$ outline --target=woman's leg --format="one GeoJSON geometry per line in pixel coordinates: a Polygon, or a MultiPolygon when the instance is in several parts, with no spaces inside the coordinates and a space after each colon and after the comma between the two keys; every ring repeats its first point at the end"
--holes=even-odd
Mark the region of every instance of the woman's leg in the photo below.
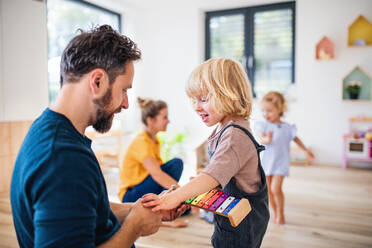
{"type": "Polygon", "coordinates": [[[183,162],[182,160],[178,158],[174,158],[165,163],[161,165],[161,169],[166,173],[176,180],[177,182],[179,181],[183,171],[183,162]]]}
{"type": "Polygon", "coordinates": [[[149,175],[144,181],[137,185],[133,187],[128,189],[123,197],[122,202],[134,202],[136,201],[144,195],[148,193],[160,194],[163,190],[163,187],[161,186],[156,182],[155,182],[153,178],[149,175]]]}
{"type": "Polygon", "coordinates": [[[275,224],[276,223],[277,215],[276,213],[277,209],[274,197],[272,191],[271,186],[272,188],[272,180],[273,176],[271,174],[270,176],[266,176],[266,178],[268,189],[269,202],[271,207],[272,207],[274,216],[273,220],[275,224]]]}
{"type": "Polygon", "coordinates": [[[284,195],[282,190],[282,186],[284,178],[284,176],[278,175],[274,175],[272,179],[272,185],[271,187],[273,196],[275,201],[276,207],[276,223],[280,225],[284,225],[285,224],[284,211],[284,195]]]}
{"type": "MultiPolygon", "coordinates": [[[[122,202],[134,202],[145,194],[150,193],[159,194],[165,189],[161,186],[153,179],[151,175],[149,175],[144,181],[137,185],[133,187],[128,189],[124,196],[122,200],[122,202]]],[[[178,182],[180,178],[183,170],[183,163],[181,159],[175,158],[162,165],[161,164],[161,169],[166,173],[172,177],[178,182]]]]}

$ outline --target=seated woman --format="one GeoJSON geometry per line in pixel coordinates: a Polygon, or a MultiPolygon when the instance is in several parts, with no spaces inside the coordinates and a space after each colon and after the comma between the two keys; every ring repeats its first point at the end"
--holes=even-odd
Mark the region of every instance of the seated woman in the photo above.
{"type": "MultiPolygon", "coordinates": [[[[160,154],[160,143],[156,135],[160,131],[165,131],[169,122],[167,104],[160,100],[156,101],[148,99],[137,98],[142,111],[142,121],[144,125],[144,130],[137,136],[134,139],[128,148],[120,167],[119,194],[119,198],[123,202],[134,202],[145,194],[150,193],[160,194],[163,190],[168,189],[173,185],[177,185],[183,170],[183,163],[181,159],[175,158],[163,164],[160,154]]],[[[163,222],[164,226],[179,227],[187,226],[187,222],[177,218],[174,222],[163,222]]]]}

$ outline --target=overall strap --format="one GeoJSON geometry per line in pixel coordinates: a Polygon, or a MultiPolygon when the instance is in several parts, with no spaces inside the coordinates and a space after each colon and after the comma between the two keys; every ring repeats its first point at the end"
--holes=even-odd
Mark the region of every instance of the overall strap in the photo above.
{"type": "Polygon", "coordinates": [[[265,150],[265,148],[264,146],[259,144],[255,139],[251,133],[245,128],[239,125],[235,124],[229,124],[222,129],[221,133],[220,133],[216,143],[214,151],[215,151],[218,145],[220,139],[224,131],[231,126],[241,129],[245,134],[247,134],[252,141],[256,148],[258,152],[265,150]]]}

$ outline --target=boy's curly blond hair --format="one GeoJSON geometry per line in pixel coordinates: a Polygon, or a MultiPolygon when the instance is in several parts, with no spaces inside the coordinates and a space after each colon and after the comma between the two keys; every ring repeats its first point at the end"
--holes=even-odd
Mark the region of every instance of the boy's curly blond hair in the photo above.
{"type": "Polygon", "coordinates": [[[235,117],[241,117],[245,119],[249,119],[252,108],[252,94],[250,82],[241,64],[238,62],[231,59],[223,58],[214,58],[206,61],[200,65],[192,72],[186,85],[186,92],[189,98],[200,97],[206,97],[210,100],[213,107],[217,113],[235,117]]]}

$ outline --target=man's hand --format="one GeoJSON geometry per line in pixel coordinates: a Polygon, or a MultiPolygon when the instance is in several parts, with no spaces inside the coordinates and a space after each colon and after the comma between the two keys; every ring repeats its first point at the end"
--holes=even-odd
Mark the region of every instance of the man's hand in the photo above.
{"type": "Polygon", "coordinates": [[[190,208],[188,205],[182,204],[181,206],[175,209],[169,210],[161,210],[162,217],[162,221],[172,221],[176,219],[182,215],[186,210],[190,208]]]}
{"type": "Polygon", "coordinates": [[[152,210],[148,208],[144,208],[142,204],[140,199],[133,204],[130,212],[124,223],[124,224],[128,221],[134,222],[134,224],[133,225],[137,233],[141,236],[145,236],[150,235],[157,232],[161,224],[162,216],[160,212],[156,212],[150,211],[152,210]]]}

